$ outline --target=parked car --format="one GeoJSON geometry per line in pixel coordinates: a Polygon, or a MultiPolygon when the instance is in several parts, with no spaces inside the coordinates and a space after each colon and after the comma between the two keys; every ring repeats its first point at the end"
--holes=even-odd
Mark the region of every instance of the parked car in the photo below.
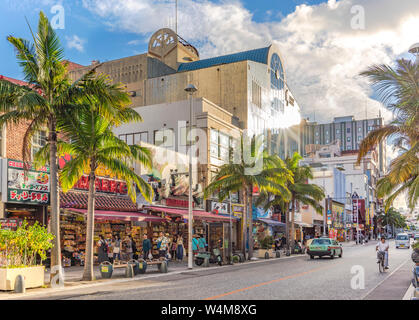
{"type": "Polygon", "coordinates": [[[414,235],[414,239],[415,241],[419,241],[419,233],[417,233],[414,235]]]}
{"type": "Polygon", "coordinates": [[[320,258],[323,256],[330,256],[332,260],[336,255],[340,258],[342,257],[343,251],[342,247],[336,240],[328,238],[318,238],[313,240],[309,246],[308,245],[307,253],[310,257],[310,259],[314,259],[315,256],[318,256],[320,258]]]}
{"type": "Polygon", "coordinates": [[[410,248],[410,238],[408,234],[406,233],[401,233],[397,234],[395,242],[396,248],[410,248]]]}

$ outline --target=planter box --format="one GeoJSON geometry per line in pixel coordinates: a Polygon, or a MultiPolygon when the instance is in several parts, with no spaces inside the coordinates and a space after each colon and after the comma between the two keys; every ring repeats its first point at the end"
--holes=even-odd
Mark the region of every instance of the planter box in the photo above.
{"type": "Polygon", "coordinates": [[[259,258],[264,259],[265,257],[265,253],[268,252],[270,257],[270,258],[274,258],[275,256],[275,254],[273,250],[271,249],[268,250],[264,249],[258,249],[256,254],[253,256],[257,256],[259,258]]]}
{"type": "Polygon", "coordinates": [[[14,268],[0,268],[0,290],[14,290],[15,283],[17,275],[22,275],[25,280],[25,288],[31,288],[40,287],[44,285],[44,272],[45,266],[32,266],[34,267],[14,268]]]}

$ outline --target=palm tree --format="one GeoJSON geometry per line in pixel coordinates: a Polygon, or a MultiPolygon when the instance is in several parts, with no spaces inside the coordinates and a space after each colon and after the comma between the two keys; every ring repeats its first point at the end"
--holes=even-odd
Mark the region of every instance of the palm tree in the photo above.
{"type": "Polygon", "coordinates": [[[72,156],[71,160],[65,164],[60,173],[60,180],[62,189],[65,193],[72,188],[84,173],[84,168],[89,167],[89,185],[86,242],[86,254],[83,280],[94,280],[93,265],[94,212],[95,208],[95,184],[96,178],[95,171],[101,164],[127,183],[128,193],[133,201],[136,201],[136,186],[147,201],[152,201],[153,193],[151,186],[147,183],[131,169],[135,160],[150,169],[152,161],[150,152],[147,148],[136,145],[128,145],[113,134],[112,129],[116,124],[127,122],[132,118],[132,109],[121,110],[112,121],[105,119],[95,106],[90,105],[73,112],[66,112],[68,118],[58,121],[59,127],[71,143],[61,142],[59,146],[61,152],[66,152],[72,156]]]}
{"type": "Polygon", "coordinates": [[[288,191],[285,186],[286,182],[292,179],[292,175],[283,167],[276,167],[272,164],[276,163],[272,157],[268,156],[265,152],[261,151],[262,145],[257,137],[248,138],[242,135],[240,139],[240,148],[233,163],[223,164],[204,191],[204,197],[207,198],[213,194],[218,194],[219,201],[222,201],[228,197],[231,192],[242,192],[244,207],[242,226],[243,241],[242,244],[242,252],[246,257],[246,243],[249,238],[249,260],[252,256],[253,252],[253,244],[252,221],[250,225],[249,235],[247,229],[247,219],[252,219],[252,201],[253,187],[257,186],[260,192],[269,192],[275,194],[282,193],[286,197],[288,191]],[[251,146],[250,152],[256,160],[248,161],[246,154],[246,146],[251,146]],[[262,165],[259,170],[254,170],[258,161],[262,161],[262,165]]]}
{"type": "Polygon", "coordinates": [[[406,222],[406,218],[402,215],[396,210],[392,207],[387,210],[389,211],[379,214],[377,218],[380,225],[385,226],[390,226],[400,228],[404,228],[407,226],[406,222]]]}
{"type": "Polygon", "coordinates": [[[281,194],[277,195],[271,195],[267,193],[260,196],[259,203],[265,203],[265,209],[274,206],[280,206],[286,215],[287,237],[287,247],[289,251],[290,241],[291,243],[291,252],[294,252],[295,226],[294,227],[296,205],[298,201],[303,204],[312,206],[318,213],[322,214],[323,208],[319,203],[325,196],[322,188],[315,184],[309,184],[308,180],[313,178],[313,176],[311,168],[307,166],[300,166],[299,163],[302,158],[298,153],[294,153],[292,157],[287,157],[285,160],[285,168],[292,173],[293,180],[289,180],[286,186],[292,196],[288,198],[284,198],[281,194]],[[289,211],[291,205],[291,219],[289,219],[289,211]]]}
{"type": "Polygon", "coordinates": [[[413,208],[416,204],[419,198],[419,64],[405,59],[401,59],[396,61],[396,68],[394,69],[386,65],[376,65],[361,73],[361,75],[367,77],[372,83],[381,101],[388,109],[392,110],[395,118],[389,124],[371,131],[361,143],[358,158],[358,163],[373,148],[379,143],[388,138],[394,139],[394,147],[400,150],[401,154],[391,162],[389,173],[377,182],[377,192],[380,197],[388,196],[385,206],[385,211],[389,210],[395,198],[403,192],[407,192],[408,207],[413,208]]]}
{"type": "MultiPolygon", "coordinates": [[[[46,127],[48,128],[48,136],[51,196],[51,231],[55,237],[53,241],[54,246],[51,251],[51,267],[57,266],[61,269],[61,260],[59,216],[59,194],[57,156],[57,123],[63,116],[63,112],[77,109],[85,98],[100,100],[103,117],[111,117],[115,110],[131,102],[129,98],[121,89],[119,85],[111,85],[104,76],[95,77],[95,68],[73,83],[69,80],[67,66],[63,58],[63,49],[57,36],[44,13],[40,11],[37,34],[33,34],[30,28],[34,43],[27,40],[10,36],[6,39],[14,46],[18,63],[22,67],[24,78],[29,84],[25,86],[19,86],[6,81],[0,81],[0,127],[7,123],[16,124],[22,121],[30,121],[25,134],[22,149],[24,162],[31,159],[31,141],[34,133],[46,127]]],[[[52,279],[56,272],[51,272],[52,279]]]]}

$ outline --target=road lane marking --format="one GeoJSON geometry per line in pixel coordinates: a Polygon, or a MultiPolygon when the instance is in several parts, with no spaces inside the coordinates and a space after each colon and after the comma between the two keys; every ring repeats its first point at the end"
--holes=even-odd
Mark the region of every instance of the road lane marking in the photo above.
{"type": "Polygon", "coordinates": [[[220,298],[237,293],[253,289],[259,287],[282,281],[290,279],[295,278],[319,271],[323,269],[327,269],[336,266],[336,264],[331,264],[333,265],[329,265],[318,268],[303,272],[275,279],[250,286],[232,291],[218,295],[203,299],[206,300],[214,300],[220,298]]]}

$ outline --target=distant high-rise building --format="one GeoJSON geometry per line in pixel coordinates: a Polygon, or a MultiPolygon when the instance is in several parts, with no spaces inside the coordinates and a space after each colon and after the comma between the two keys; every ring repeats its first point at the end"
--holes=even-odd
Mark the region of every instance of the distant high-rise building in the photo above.
{"type": "MultiPolygon", "coordinates": [[[[359,120],[355,120],[354,116],[343,116],[341,117],[335,117],[333,122],[322,124],[315,122],[304,121],[301,130],[301,138],[300,136],[301,146],[300,152],[304,157],[308,156],[311,151],[321,146],[335,144],[339,146],[340,150],[343,154],[348,153],[358,152],[361,141],[373,130],[382,126],[383,124],[383,118],[378,118],[359,120]]],[[[377,149],[379,161],[379,170],[384,173],[385,169],[385,142],[383,142],[378,145],[377,149]]]]}

